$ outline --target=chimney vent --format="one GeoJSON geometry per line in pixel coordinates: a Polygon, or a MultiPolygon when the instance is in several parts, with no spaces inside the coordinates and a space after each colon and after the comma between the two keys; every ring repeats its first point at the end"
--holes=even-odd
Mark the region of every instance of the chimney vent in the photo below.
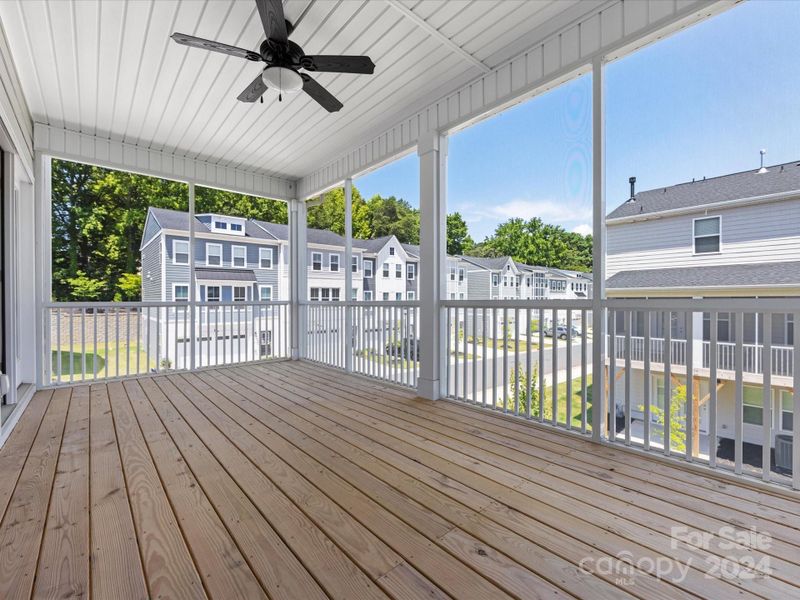
{"type": "Polygon", "coordinates": [[[760,174],[762,174],[768,172],[764,165],[764,157],[766,153],[766,149],[761,149],[760,152],[760,168],[758,172],[760,174]]]}
{"type": "Polygon", "coordinates": [[[630,190],[630,201],[635,201],[635,189],[636,177],[635,176],[629,178],[630,190]]]}

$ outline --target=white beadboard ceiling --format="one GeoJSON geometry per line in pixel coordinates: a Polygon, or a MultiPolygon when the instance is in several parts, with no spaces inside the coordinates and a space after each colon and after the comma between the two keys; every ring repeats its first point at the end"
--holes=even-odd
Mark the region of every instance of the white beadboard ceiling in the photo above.
{"type": "Polygon", "coordinates": [[[302,93],[279,102],[269,91],[263,104],[244,104],[235,99],[260,71],[255,63],[176,44],[168,38],[175,30],[255,50],[264,38],[254,1],[246,0],[7,0],[0,2],[0,17],[34,122],[230,167],[297,178],[314,171],[320,164],[408,115],[414,108],[445,95],[539,40],[546,34],[596,7],[597,3],[566,0],[285,0],[286,17],[297,25],[291,37],[309,54],[368,54],[376,64],[375,75],[317,74],[313,75],[345,104],[341,112],[329,114],[302,93]]]}

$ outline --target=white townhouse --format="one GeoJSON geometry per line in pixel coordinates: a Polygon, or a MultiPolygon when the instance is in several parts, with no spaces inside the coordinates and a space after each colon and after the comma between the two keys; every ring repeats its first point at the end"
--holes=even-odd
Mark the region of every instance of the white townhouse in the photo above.
{"type": "MultiPolygon", "coordinates": [[[[621,298],[687,297],[783,297],[800,295],[800,161],[635,193],[607,216],[607,296],[621,298]]],[[[756,313],[745,314],[739,332],[732,314],[723,312],[718,316],[718,399],[717,436],[722,440],[720,450],[734,435],[735,386],[734,381],[734,352],[738,337],[743,342],[743,437],[745,444],[762,444],[763,400],[761,356],[764,335],[762,318],[756,313]]],[[[657,343],[671,327],[673,359],[685,362],[687,342],[694,345],[693,384],[700,402],[700,433],[708,433],[710,314],[696,313],[693,319],[694,340],[686,340],[687,323],[675,314],[666,324],[665,312],[652,319],[651,332],[657,343]]],[[[791,411],[794,326],[792,315],[779,313],[772,315],[772,444],[785,438],[793,429],[791,411]]],[[[651,385],[657,405],[664,405],[664,373],[654,364],[651,385]]],[[[635,396],[642,398],[644,371],[633,367],[630,380],[635,396]]],[[[644,331],[642,312],[630,323],[635,348],[644,331]]],[[[617,313],[616,335],[624,335],[626,327],[621,313],[617,313]]],[[[777,449],[775,459],[779,464],[785,453],[777,449]]],[[[633,416],[642,417],[635,402],[633,416]]],[[[622,389],[625,374],[616,389],[622,389]]],[[[643,359],[632,351],[632,359],[643,359]]]]}

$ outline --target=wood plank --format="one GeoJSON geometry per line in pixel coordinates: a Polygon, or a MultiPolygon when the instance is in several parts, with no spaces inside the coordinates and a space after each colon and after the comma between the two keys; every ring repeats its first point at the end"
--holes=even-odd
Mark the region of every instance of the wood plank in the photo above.
{"type": "Polygon", "coordinates": [[[169,402],[156,382],[162,382],[161,377],[141,380],[142,388],[188,466],[216,509],[246,560],[268,594],[272,599],[315,598],[324,598],[325,594],[296,557],[254,504],[187,423],[169,402]]]}
{"type": "Polygon", "coordinates": [[[41,549],[33,596],[39,598],[88,598],[89,594],[89,427],[89,387],[80,387],[73,390],[50,502],[50,508],[41,549]]]}
{"type": "MultiPolygon", "coordinates": [[[[344,598],[359,597],[385,597],[353,561],[267,476],[255,466],[269,460],[273,465],[276,459],[265,454],[244,453],[225,435],[220,423],[222,415],[210,415],[196,408],[193,402],[202,399],[199,393],[179,377],[156,379],[163,393],[227,471],[259,509],[269,516],[271,523],[287,542],[301,561],[332,597],[344,598]]],[[[372,544],[362,530],[352,529],[342,536],[350,540],[350,549],[361,555],[372,553],[372,565],[382,573],[401,562],[398,556],[372,544]]],[[[308,485],[297,499],[303,503],[318,506],[324,502],[317,490],[308,485]]],[[[324,596],[310,575],[305,574],[306,585],[314,588],[310,590],[287,590],[291,597],[302,593],[303,597],[324,596]]],[[[330,521],[342,520],[343,514],[332,505],[326,505],[322,510],[330,521]]],[[[288,477],[297,480],[300,476],[286,466],[281,465],[288,477]]],[[[236,435],[248,435],[241,430],[236,435]]]]}
{"type": "MultiPolygon", "coordinates": [[[[696,572],[690,572],[686,584],[695,586],[694,590],[706,588],[708,584],[703,581],[700,573],[696,572]]],[[[630,548],[634,553],[641,552],[643,556],[647,556],[653,552],[635,543],[632,539],[630,548]]],[[[437,439],[440,443],[446,436],[446,431],[444,435],[429,436],[425,440],[429,447],[433,447],[437,445],[437,439]]],[[[367,406],[363,413],[365,419],[364,423],[369,422],[369,417],[377,417],[376,411],[371,410],[374,405],[367,406]]],[[[425,434],[418,429],[405,427],[405,431],[409,434],[409,438],[412,439],[418,434],[423,435],[425,434]]],[[[669,550],[671,547],[671,540],[666,537],[662,540],[661,547],[656,549],[669,550]]],[[[557,499],[537,497],[540,502],[546,502],[547,505],[553,505],[558,506],[557,499]]],[[[463,448],[458,448],[448,443],[447,445],[471,455],[476,456],[475,449],[463,448]]],[[[582,511],[584,511],[584,504],[580,502],[579,507],[573,516],[580,518],[585,516],[582,511]]],[[[616,542],[618,536],[607,537],[607,544],[616,542]]],[[[275,389],[275,384],[280,385],[279,381],[274,380],[270,380],[270,389],[275,389]]],[[[306,386],[299,381],[294,381],[293,385],[303,387],[307,390],[309,386],[306,386]]],[[[327,402],[332,407],[338,409],[340,402],[327,402]]],[[[398,424],[397,418],[387,419],[387,422],[398,424]]],[[[580,531],[576,531],[572,535],[578,539],[580,536],[580,531]]],[[[616,551],[626,550],[624,546],[621,549],[618,545],[616,551]]],[[[483,459],[486,455],[485,451],[479,455],[483,459]]],[[[520,491],[523,491],[523,486],[517,486],[520,491]]],[[[341,396],[342,403],[346,402],[343,396],[341,396]]],[[[328,388],[328,398],[330,398],[330,388],[328,388]]],[[[503,467],[502,463],[494,466],[503,467]]],[[[249,370],[257,370],[258,366],[249,370]]],[[[528,475],[536,475],[533,471],[528,475]]],[[[585,522],[584,526],[591,524],[585,522]]]]}
{"type": "MultiPolygon", "coordinates": [[[[495,598],[509,597],[503,591],[433,544],[418,531],[407,526],[404,522],[377,503],[366,497],[363,492],[352,486],[331,485],[339,479],[327,474],[328,470],[320,463],[309,458],[280,437],[270,443],[290,465],[341,505],[346,505],[355,496],[367,503],[368,509],[349,512],[382,539],[426,576],[435,577],[438,585],[447,592],[457,597],[465,597],[474,594],[495,598]]],[[[250,423],[237,404],[250,402],[246,397],[229,390],[227,394],[209,394],[211,400],[222,404],[239,415],[236,420],[252,428],[251,433],[258,437],[271,430],[262,423],[250,423]]],[[[195,377],[202,378],[205,374],[197,373],[195,377]]]]}
{"type": "MultiPolygon", "coordinates": [[[[564,583],[565,577],[573,581],[573,586],[583,590],[585,594],[591,594],[596,597],[603,597],[603,584],[574,567],[570,569],[568,565],[532,544],[525,545],[523,540],[515,540],[512,531],[504,531],[518,546],[514,559],[533,564],[544,564],[546,572],[549,564],[554,564],[549,574],[560,583],[564,583]],[[581,588],[581,580],[586,580],[586,587],[581,588]]],[[[275,411],[267,406],[272,400],[274,394],[270,394],[270,402],[260,402],[249,409],[249,413],[270,426],[278,419],[287,421],[291,417],[283,411],[275,411]],[[259,417],[259,410],[271,411],[259,417]]],[[[300,437],[293,438],[293,442],[304,447],[309,452],[313,451],[310,447],[314,440],[323,437],[323,432],[318,429],[314,431],[302,431],[300,437]]],[[[220,389],[229,390],[228,395],[233,399],[231,392],[238,387],[237,381],[243,381],[247,378],[224,377],[220,372],[220,379],[220,389]]],[[[463,520],[456,505],[451,502],[445,502],[440,514],[445,515],[461,524],[463,520]]],[[[424,493],[424,488],[416,484],[412,484],[403,489],[407,496],[420,502],[424,493]]],[[[342,452],[349,460],[353,461],[367,469],[373,469],[375,458],[367,458],[363,461],[356,461],[352,450],[342,452]]],[[[336,455],[329,452],[327,463],[332,469],[347,463],[347,460],[336,460],[336,455]]],[[[437,474],[439,486],[444,481],[444,487],[456,487],[459,483],[437,474]]],[[[618,598],[625,594],[618,588],[609,589],[608,598],[618,598]]],[[[540,584],[537,589],[544,597],[547,588],[540,584]]],[[[493,500],[486,496],[482,506],[487,506],[493,500]]],[[[249,390],[248,397],[254,400],[253,395],[258,388],[249,390]]],[[[400,485],[404,479],[406,483],[411,481],[408,477],[400,478],[400,485]]],[[[393,481],[392,484],[398,485],[398,481],[393,481]]],[[[296,423],[295,427],[303,427],[296,423]]],[[[283,435],[292,435],[284,432],[283,435]]]]}
{"type": "Polygon", "coordinates": [[[108,395],[108,388],[104,385],[92,385],[90,389],[90,470],[91,584],[92,594],[102,598],[149,598],[148,593],[119,452],[108,395]]]}
{"type": "Polygon", "coordinates": [[[266,594],[225,527],[216,511],[172,441],[163,424],[150,404],[140,384],[143,380],[127,381],[123,384],[140,427],[191,552],[203,581],[206,592],[211,598],[225,600],[232,597],[254,598],[267,598],[266,594]]]}
{"type": "Polygon", "coordinates": [[[70,400],[71,390],[63,389],[53,394],[13,493],[0,527],[0,598],[11,600],[29,597],[33,587],[41,541],[43,536],[49,501],[70,400]]]}
{"type": "Polygon", "coordinates": [[[25,463],[53,394],[52,390],[36,392],[21,416],[13,431],[0,450],[0,494],[0,520],[5,513],[9,502],[25,463]]]}
{"type": "Polygon", "coordinates": [[[158,598],[192,599],[206,597],[203,585],[164,489],[122,384],[117,382],[108,384],[110,402],[131,508],[144,566],[144,570],[151,596],[158,598]]]}

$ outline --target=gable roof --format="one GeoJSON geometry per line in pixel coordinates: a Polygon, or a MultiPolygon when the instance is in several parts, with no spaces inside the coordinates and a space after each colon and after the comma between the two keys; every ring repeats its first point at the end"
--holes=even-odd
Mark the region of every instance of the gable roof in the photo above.
{"type": "Polygon", "coordinates": [[[668,210],[687,209],[722,202],[778,194],[796,192],[800,193],[800,160],[768,167],[765,173],[752,170],[683,183],[664,188],[642,191],[635,194],[635,201],[625,201],[606,217],[612,219],[660,213],[668,210]]]}
{"type": "Polygon", "coordinates": [[[486,269],[495,271],[502,270],[510,260],[513,264],[513,260],[509,257],[486,258],[484,257],[460,256],[461,259],[475,265],[486,269]]]}
{"type": "Polygon", "coordinates": [[[607,289],[623,290],[628,289],[643,289],[674,288],[678,289],[720,287],[748,287],[757,286],[770,287],[792,285],[800,286],[800,262],[775,262],[767,263],[722,265],[682,268],[651,269],[624,271],[618,272],[607,280],[607,289]]]}

